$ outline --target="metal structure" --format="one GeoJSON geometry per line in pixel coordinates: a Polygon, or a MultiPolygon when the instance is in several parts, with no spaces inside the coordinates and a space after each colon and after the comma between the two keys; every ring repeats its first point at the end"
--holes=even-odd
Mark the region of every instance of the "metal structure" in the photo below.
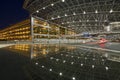
{"type": "Polygon", "coordinates": [[[31,14],[32,15],[34,15],[49,21],[60,25],[64,27],[75,29],[77,33],[86,32],[99,32],[103,31],[105,26],[109,24],[111,22],[120,21],[120,0],[25,0],[24,4],[24,8],[28,10],[31,14]]]}

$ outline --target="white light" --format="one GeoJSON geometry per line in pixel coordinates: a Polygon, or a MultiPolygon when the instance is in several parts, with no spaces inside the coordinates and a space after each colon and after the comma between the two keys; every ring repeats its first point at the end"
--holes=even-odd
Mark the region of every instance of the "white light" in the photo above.
{"type": "Polygon", "coordinates": [[[44,68],[44,66],[41,67],[44,68]]]}
{"type": "Polygon", "coordinates": [[[37,61],[35,64],[38,65],[37,61]]]}
{"type": "Polygon", "coordinates": [[[53,16],[51,19],[54,20],[53,16]]]}
{"type": "Polygon", "coordinates": [[[73,23],[75,22],[74,20],[73,23]]]}
{"type": "Polygon", "coordinates": [[[111,9],[110,12],[111,13],[114,11],[111,9]]]}
{"type": "Polygon", "coordinates": [[[104,59],[101,60],[104,61],[104,59]]]}
{"type": "Polygon", "coordinates": [[[42,8],[45,9],[45,7],[42,8]]]}
{"type": "Polygon", "coordinates": [[[98,13],[97,9],[95,12],[96,13],[98,13]]]}
{"type": "Polygon", "coordinates": [[[69,21],[66,23],[71,23],[69,21]]]}
{"type": "Polygon", "coordinates": [[[80,65],[83,66],[83,64],[80,65]]]}
{"type": "Polygon", "coordinates": [[[67,62],[65,61],[64,59],[63,63],[67,62]]]}
{"type": "Polygon", "coordinates": [[[106,22],[107,22],[107,20],[103,20],[106,22]]]}
{"type": "Polygon", "coordinates": [[[63,56],[63,54],[60,55],[63,56]]]}
{"type": "Polygon", "coordinates": [[[107,31],[110,31],[110,26],[107,26],[107,31]]]}
{"type": "Polygon", "coordinates": [[[83,13],[84,14],[86,14],[85,10],[83,13]]]}
{"type": "Polygon", "coordinates": [[[65,0],[62,0],[62,2],[65,2],[65,0]]]}
{"type": "Polygon", "coordinates": [[[50,57],[51,61],[53,58],[54,57],[50,57]]]}
{"type": "MultiPolygon", "coordinates": [[[[67,54],[66,57],[68,56],[67,54]]],[[[69,25],[69,27],[70,27],[70,26],[69,25]]]]}
{"type": "Polygon", "coordinates": [[[80,58],[79,56],[78,59],[80,58]]]}
{"type": "Polygon", "coordinates": [[[52,71],[52,69],[49,69],[49,71],[52,71]]]}
{"type": "Polygon", "coordinates": [[[92,69],[93,68],[96,66],[92,65],[92,69]]]}
{"type": "Polygon", "coordinates": [[[84,58],[87,59],[87,57],[84,58]]]}
{"type": "Polygon", "coordinates": [[[71,64],[74,64],[74,62],[71,62],[71,64]]]}
{"type": "Polygon", "coordinates": [[[95,58],[92,59],[95,60],[95,58]]]}
{"type": "Polygon", "coordinates": [[[60,16],[57,17],[60,18],[60,16]]]}
{"type": "Polygon", "coordinates": [[[89,20],[86,21],[89,22],[89,20]]]}
{"type": "Polygon", "coordinates": [[[107,70],[110,68],[106,67],[104,68],[107,70]]]}
{"type": "Polygon", "coordinates": [[[59,75],[62,76],[62,73],[60,71],[59,75]]]}
{"type": "Polygon", "coordinates": [[[38,13],[39,13],[39,10],[35,11],[38,13]]]}
{"type": "Polygon", "coordinates": [[[72,56],[71,56],[72,58],[74,57],[72,56]]]}
{"type": "Polygon", "coordinates": [[[74,15],[76,15],[75,11],[73,14],[74,15]]]}
{"type": "Polygon", "coordinates": [[[96,19],[95,21],[97,22],[99,20],[96,19]]]}
{"type": "MultiPolygon", "coordinates": [[[[64,24],[63,22],[62,24],[64,24]]],[[[62,54],[61,55],[62,57],[62,54]]]]}
{"type": "Polygon", "coordinates": [[[73,80],[76,80],[75,77],[72,77],[73,80]]]}
{"type": "Polygon", "coordinates": [[[68,16],[66,13],[65,16],[68,16]]]}
{"type": "Polygon", "coordinates": [[[51,5],[52,6],[54,6],[53,2],[51,5]]]}
{"type": "Polygon", "coordinates": [[[59,59],[56,59],[56,61],[59,61],[59,59]]]}

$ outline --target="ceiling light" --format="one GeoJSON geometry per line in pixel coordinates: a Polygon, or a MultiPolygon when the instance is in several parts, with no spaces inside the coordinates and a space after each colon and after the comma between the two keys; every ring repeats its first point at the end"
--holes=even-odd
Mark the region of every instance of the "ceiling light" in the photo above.
{"type": "Polygon", "coordinates": [[[37,61],[35,64],[38,65],[37,61]]]}
{"type": "Polygon", "coordinates": [[[57,17],[60,18],[60,16],[57,17]]]}
{"type": "Polygon", "coordinates": [[[49,71],[52,71],[52,69],[49,69],[49,71]]]}
{"type": "Polygon", "coordinates": [[[39,13],[39,10],[35,11],[38,13],[39,13]]]}
{"type": "Polygon", "coordinates": [[[53,16],[51,19],[54,20],[53,16]]]}
{"type": "Polygon", "coordinates": [[[52,6],[54,6],[53,2],[51,5],[52,6]]]}
{"type": "Polygon", "coordinates": [[[99,20],[96,19],[95,21],[97,22],[99,20]]]}
{"type": "Polygon", "coordinates": [[[110,68],[106,67],[104,68],[107,70],[110,68]]]}
{"type": "Polygon", "coordinates": [[[111,9],[110,12],[111,13],[114,11],[111,9]]]}
{"type": "Polygon", "coordinates": [[[95,12],[96,13],[98,13],[97,9],[95,12]]]}
{"type": "Polygon", "coordinates": [[[85,10],[83,13],[84,14],[86,14],[85,10]]]}
{"type": "Polygon", "coordinates": [[[75,77],[72,77],[73,80],[76,80],[75,77]]]}
{"type": "Polygon", "coordinates": [[[76,15],[75,11],[73,14],[74,15],[76,15]]]}
{"type": "Polygon", "coordinates": [[[62,76],[62,73],[60,71],[59,75],[62,76]]]}
{"type": "Polygon", "coordinates": [[[42,8],[45,9],[45,7],[42,8]]]}
{"type": "Polygon", "coordinates": [[[62,0],[62,2],[65,2],[65,0],[62,0]]]}
{"type": "Polygon", "coordinates": [[[68,16],[66,13],[65,16],[68,16]]]}
{"type": "Polygon", "coordinates": [[[93,68],[96,66],[92,65],[92,69],[93,68]]]}

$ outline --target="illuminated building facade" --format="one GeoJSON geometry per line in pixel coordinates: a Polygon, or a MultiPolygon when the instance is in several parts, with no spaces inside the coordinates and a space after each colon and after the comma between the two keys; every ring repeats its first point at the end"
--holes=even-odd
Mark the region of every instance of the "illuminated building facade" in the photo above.
{"type": "Polygon", "coordinates": [[[10,26],[4,29],[0,30],[0,41],[5,41],[18,40],[29,40],[31,38],[30,35],[30,20],[28,19],[26,20],[25,20],[16,24],[10,26]]]}
{"type": "MultiPolygon", "coordinates": [[[[64,35],[70,35],[75,34],[74,31],[75,30],[69,30],[67,29],[54,24],[48,23],[43,20],[38,19],[34,18],[34,20],[32,23],[30,19],[25,20],[10,26],[4,29],[0,30],[0,41],[15,41],[30,40],[28,41],[32,40],[32,35],[34,38],[35,39],[55,39],[64,38],[68,38],[70,37],[65,37],[64,35]],[[31,30],[31,26],[33,22],[33,27],[31,30]],[[34,33],[34,37],[33,35],[34,33]]],[[[75,37],[71,37],[70,38],[74,38],[75,37]]]]}

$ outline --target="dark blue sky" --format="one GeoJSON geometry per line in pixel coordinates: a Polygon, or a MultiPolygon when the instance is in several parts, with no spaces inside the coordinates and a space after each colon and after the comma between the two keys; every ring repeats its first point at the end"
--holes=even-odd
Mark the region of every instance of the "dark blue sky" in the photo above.
{"type": "Polygon", "coordinates": [[[23,4],[24,0],[4,0],[0,1],[0,29],[3,28],[4,28],[12,24],[14,24],[25,19],[29,17],[29,13],[24,9],[23,8],[23,4]]]}

